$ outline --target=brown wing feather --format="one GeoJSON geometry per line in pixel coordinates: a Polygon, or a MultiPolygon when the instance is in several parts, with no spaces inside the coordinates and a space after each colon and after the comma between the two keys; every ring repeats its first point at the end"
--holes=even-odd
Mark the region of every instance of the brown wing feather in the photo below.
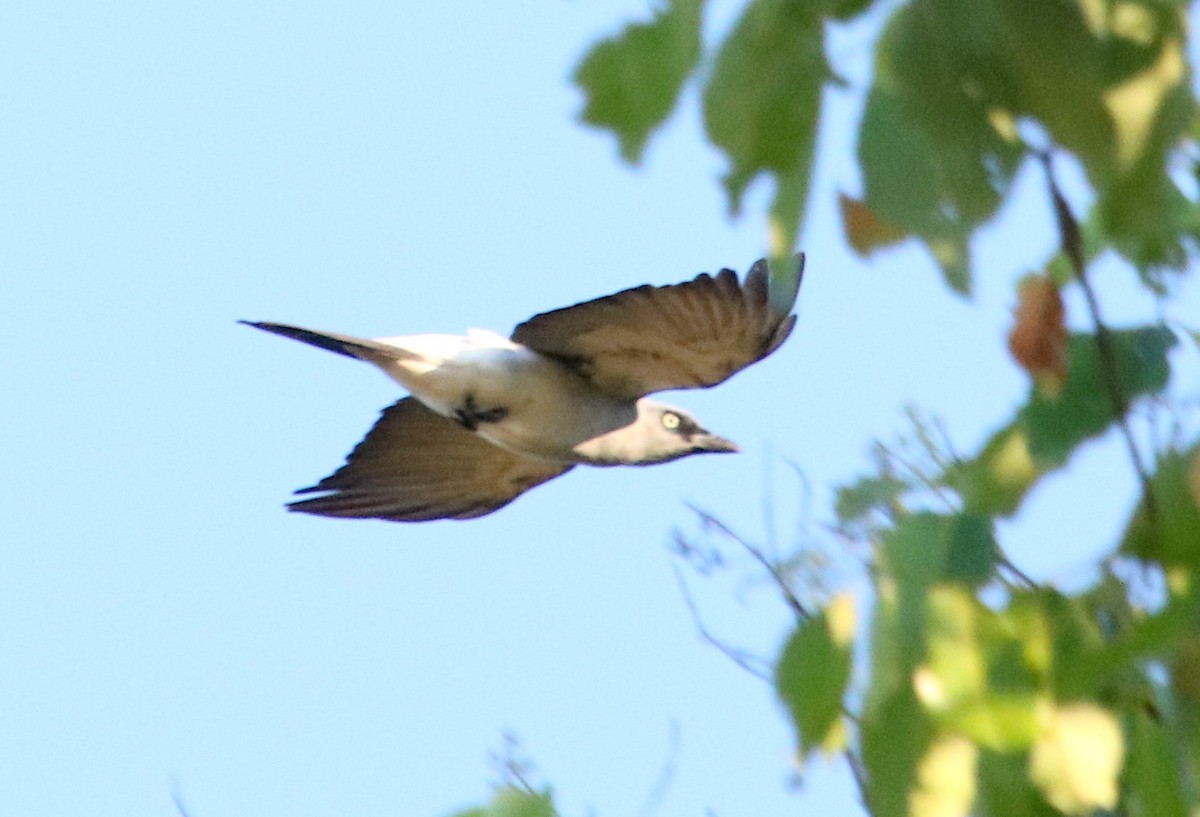
{"type": "Polygon", "coordinates": [[[511,340],[568,363],[606,392],[631,399],[660,390],[711,387],[770,354],[784,341],[793,328],[796,316],[779,313],[768,305],[767,263],[762,260],[753,265],[742,284],[728,268],[713,276],[705,273],[686,283],[657,287],[646,285],[587,302],[537,315],[515,328],[511,340]]]}
{"type": "Polygon", "coordinates": [[[389,407],[362,441],[355,447],[344,466],[312,487],[299,490],[297,494],[321,492],[325,495],[290,503],[289,510],[333,517],[386,519],[396,521],[423,521],[446,518],[465,519],[485,515],[506,505],[523,492],[572,468],[569,464],[556,464],[517,455],[498,447],[409,397],[389,407]]]}

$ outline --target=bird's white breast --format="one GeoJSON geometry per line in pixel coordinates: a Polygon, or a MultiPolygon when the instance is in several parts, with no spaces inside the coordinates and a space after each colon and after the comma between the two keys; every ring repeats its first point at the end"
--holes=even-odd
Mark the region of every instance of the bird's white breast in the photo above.
{"type": "Polygon", "coordinates": [[[625,425],[636,419],[636,408],[629,402],[613,399],[595,390],[583,378],[560,363],[501,336],[484,330],[470,330],[467,335],[420,335],[378,339],[407,353],[402,358],[379,365],[385,372],[433,410],[453,419],[468,397],[479,410],[503,409],[506,415],[497,422],[480,423],[476,432],[495,444],[512,451],[548,460],[567,462],[579,459],[573,449],[582,442],[625,425]]]}

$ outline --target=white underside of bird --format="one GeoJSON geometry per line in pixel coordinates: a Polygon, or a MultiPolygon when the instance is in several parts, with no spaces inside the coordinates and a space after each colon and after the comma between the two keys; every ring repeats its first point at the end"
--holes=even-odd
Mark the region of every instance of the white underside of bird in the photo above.
{"type": "Polygon", "coordinates": [[[636,406],[598,391],[577,373],[558,362],[489,330],[469,329],[466,335],[426,334],[375,339],[375,343],[397,350],[396,357],[373,355],[367,359],[433,411],[463,423],[485,439],[511,452],[555,462],[581,462],[598,460],[605,451],[604,436],[630,425],[637,417],[636,406]]]}

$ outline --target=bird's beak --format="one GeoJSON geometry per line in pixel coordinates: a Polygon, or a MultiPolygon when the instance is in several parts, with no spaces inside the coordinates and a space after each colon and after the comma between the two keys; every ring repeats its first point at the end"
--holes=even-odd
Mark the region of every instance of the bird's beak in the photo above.
{"type": "Polygon", "coordinates": [[[703,452],[720,453],[736,453],[741,451],[738,445],[730,440],[707,432],[694,436],[692,442],[696,449],[703,452]]]}

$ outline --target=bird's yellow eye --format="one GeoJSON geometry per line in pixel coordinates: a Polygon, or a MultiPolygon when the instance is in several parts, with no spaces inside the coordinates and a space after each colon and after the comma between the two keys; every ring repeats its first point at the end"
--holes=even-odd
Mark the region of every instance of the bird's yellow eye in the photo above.
{"type": "Polygon", "coordinates": [[[680,416],[672,412],[666,412],[662,417],[662,423],[666,429],[673,430],[679,427],[681,420],[680,416]]]}

